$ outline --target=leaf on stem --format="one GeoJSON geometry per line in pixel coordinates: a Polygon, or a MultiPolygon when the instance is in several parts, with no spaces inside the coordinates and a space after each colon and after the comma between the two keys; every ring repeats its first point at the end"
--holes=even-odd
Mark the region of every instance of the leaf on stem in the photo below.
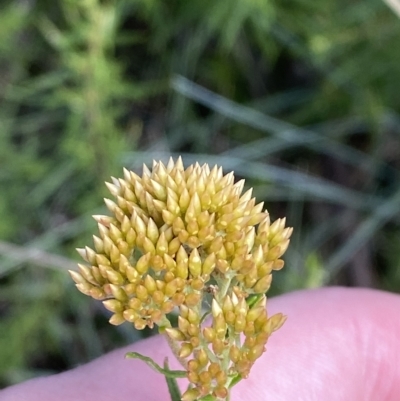
{"type": "Polygon", "coordinates": [[[153,360],[149,357],[148,357],[136,352],[128,352],[125,356],[126,358],[133,359],[139,359],[143,361],[154,370],[160,373],[169,378],[182,378],[187,376],[187,372],[186,371],[176,370],[169,370],[169,368],[163,368],[159,365],[153,360]]]}
{"type": "Polygon", "coordinates": [[[254,295],[250,295],[246,300],[246,304],[247,303],[250,309],[265,295],[263,294],[252,294],[254,295]]]}

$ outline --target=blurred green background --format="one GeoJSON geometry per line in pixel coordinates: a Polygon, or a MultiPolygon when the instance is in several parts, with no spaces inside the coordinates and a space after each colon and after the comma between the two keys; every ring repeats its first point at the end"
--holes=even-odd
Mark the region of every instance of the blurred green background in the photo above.
{"type": "Polygon", "coordinates": [[[144,336],[127,325],[110,327],[103,306],[76,291],[66,271],[79,260],[74,248],[90,245],[97,226],[91,216],[105,211],[102,199],[107,193],[103,182],[112,175],[121,176],[123,166],[140,171],[142,163],[182,154],[186,165],[196,161],[220,164],[255,188],[257,199],[264,200],[273,218],[286,216],[295,231],[283,271],[275,275],[271,295],[326,285],[367,286],[400,293],[400,21],[386,3],[376,0],[290,0],[168,0],[2,0],[0,7],[0,388],[39,375],[65,370],[144,336]]]}

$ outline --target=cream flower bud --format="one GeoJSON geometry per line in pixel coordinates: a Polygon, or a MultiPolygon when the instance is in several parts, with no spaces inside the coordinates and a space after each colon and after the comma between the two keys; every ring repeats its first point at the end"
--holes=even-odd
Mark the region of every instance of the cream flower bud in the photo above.
{"type": "Polygon", "coordinates": [[[75,271],[70,270],[68,271],[72,278],[76,284],[88,284],[87,280],[79,273],[75,271]]]}
{"type": "Polygon", "coordinates": [[[270,274],[263,277],[254,285],[253,289],[255,293],[265,293],[269,288],[271,284],[272,280],[272,275],[270,274]]]}
{"type": "Polygon", "coordinates": [[[181,341],[185,340],[186,337],[185,336],[180,330],[172,328],[166,328],[165,330],[169,337],[174,340],[177,341],[181,341]]]}
{"type": "Polygon", "coordinates": [[[181,400],[184,401],[193,401],[197,400],[200,394],[199,390],[195,388],[194,388],[187,390],[182,396],[181,400]]]}
{"type": "Polygon", "coordinates": [[[120,301],[113,299],[115,300],[110,300],[112,299],[103,301],[103,305],[110,311],[116,313],[122,312],[123,310],[123,305],[120,301]]]}
{"type": "Polygon", "coordinates": [[[202,272],[201,259],[199,254],[196,248],[194,249],[193,249],[188,260],[189,270],[193,278],[194,277],[198,277],[201,273],[202,272]]]}

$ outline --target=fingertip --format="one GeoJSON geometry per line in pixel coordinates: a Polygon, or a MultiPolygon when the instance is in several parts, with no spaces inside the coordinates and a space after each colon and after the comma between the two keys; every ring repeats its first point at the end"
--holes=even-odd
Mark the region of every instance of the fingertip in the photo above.
{"type": "Polygon", "coordinates": [[[400,297],[396,295],[374,290],[339,288],[334,287],[314,290],[299,291],[270,300],[268,307],[269,312],[274,313],[281,312],[288,316],[288,320],[281,329],[272,335],[267,344],[267,351],[255,365],[249,378],[238,385],[237,393],[233,392],[233,401],[249,397],[255,401],[269,399],[276,401],[303,400],[312,401],[327,400],[400,400],[399,376],[400,345],[393,334],[399,332],[400,320],[398,316],[400,297]]]}
{"type": "MultiPolygon", "coordinates": [[[[267,344],[267,351],[255,364],[249,378],[239,383],[232,391],[232,400],[315,401],[375,400],[396,401],[400,399],[400,384],[399,377],[400,343],[398,339],[400,328],[398,313],[400,309],[400,296],[368,289],[325,288],[316,290],[300,291],[269,300],[267,307],[270,314],[281,312],[289,317],[281,329],[272,335],[267,344]]],[[[111,353],[77,369],[47,378],[33,380],[0,392],[0,401],[51,401],[80,401],[139,400],[153,401],[169,400],[169,395],[163,377],[151,369],[142,361],[123,358],[127,351],[136,351],[148,355],[162,365],[165,355],[171,355],[165,340],[158,336],[111,353]]],[[[180,368],[172,356],[170,362],[173,369],[180,368]]]]}

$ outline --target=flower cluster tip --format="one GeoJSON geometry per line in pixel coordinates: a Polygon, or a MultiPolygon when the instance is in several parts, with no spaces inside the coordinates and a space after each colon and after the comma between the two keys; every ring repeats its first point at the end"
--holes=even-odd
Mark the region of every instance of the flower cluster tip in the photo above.
{"type": "Polygon", "coordinates": [[[100,234],[93,237],[94,248],[87,247],[77,250],[86,263],[79,265],[79,272],[70,271],[72,278],[81,292],[103,302],[104,306],[113,313],[109,323],[116,325],[129,321],[138,330],[158,325],[176,345],[178,358],[188,371],[187,376],[192,386],[183,396],[182,400],[189,401],[211,394],[221,400],[227,397],[230,384],[234,377],[247,377],[253,364],[263,354],[268,337],[284,323],[285,317],[280,313],[269,318],[266,309],[266,294],[271,284],[273,271],[282,269],[284,263],[281,258],[289,244],[292,228],[285,226],[285,219],[278,219],[272,223],[263,203],[257,203],[250,190],[243,193],[244,179],[235,183],[233,173],[223,174],[222,167],[194,164],[185,169],[181,157],[175,163],[171,158],[167,166],[160,162],[154,162],[151,170],[144,165],[142,176],[124,168],[124,178],[113,178],[107,186],[114,200],[104,199],[111,216],[95,215],[100,234]],[[174,310],[178,311],[178,326],[172,327],[169,314],[174,310]],[[210,308],[210,323],[205,317],[204,307],[207,302],[210,308]],[[253,305],[248,301],[254,297],[258,299],[253,305]]]}

